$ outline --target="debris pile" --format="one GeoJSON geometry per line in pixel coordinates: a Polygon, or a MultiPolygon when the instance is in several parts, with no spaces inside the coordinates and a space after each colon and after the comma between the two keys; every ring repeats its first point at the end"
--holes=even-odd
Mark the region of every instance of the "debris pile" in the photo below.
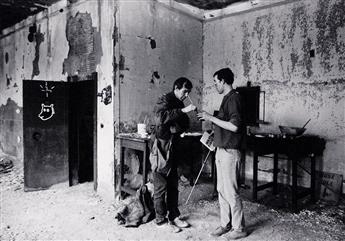
{"type": "Polygon", "coordinates": [[[292,214],[292,220],[307,228],[313,228],[318,227],[319,231],[323,233],[328,234],[335,237],[341,237],[345,238],[343,231],[344,231],[345,217],[344,218],[345,210],[345,205],[340,204],[336,205],[327,205],[319,201],[318,203],[307,209],[303,210],[297,214],[292,214]]]}
{"type": "Polygon", "coordinates": [[[6,157],[0,157],[0,174],[4,173],[8,173],[8,172],[12,171],[13,165],[13,164],[12,160],[5,156],[6,157]]]}
{"type": "Polygon", "coordinates": [[[9,156],[1,156],[0,159],[0,183],[3,188],[3,191],[7,190],[12,189],[16,191],[22,189],[23,189],[24,178],[23,167],[23,163],[9,156]]]}

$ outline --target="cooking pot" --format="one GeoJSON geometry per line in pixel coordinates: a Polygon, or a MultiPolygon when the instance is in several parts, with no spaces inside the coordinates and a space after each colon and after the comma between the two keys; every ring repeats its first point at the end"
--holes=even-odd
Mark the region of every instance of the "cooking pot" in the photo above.
{"type": "Polygon", "coordinates": [[[281,133],[285,135],[294,136],[298,136],[303,134],[306,130],[306,128],[297,127],[281,126],[280,124],[279,128],[281,133]]]}

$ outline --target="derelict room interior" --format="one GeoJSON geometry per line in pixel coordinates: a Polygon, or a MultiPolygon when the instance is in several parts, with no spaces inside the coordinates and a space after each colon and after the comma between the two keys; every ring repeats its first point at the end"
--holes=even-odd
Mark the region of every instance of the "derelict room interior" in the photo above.
{"type": "MultiPolygon", "coordinates": [[[[215,240],[209,235],[220,223],[215,152],[210,150],[210,140],[200,142],[201,138],[211,133],[215,126],[208,121],[200,121],[196,114],[204,110],[216,116],[224,96],[216,91],[213,73],[222,68],[230,68],[235,75],[233,87],[241,97],[246,110],[243,118],[247,124],[244,132],[245,144],[241,150],[241,162],[238,180],[248,235],[242,240],[345,240],[345,201],[344,197],[345,151],[345,0],[67,0],[0,0],[0,132],[1,240],[215,240]],[[171,232],[165,227],[157,227],[154,221],[140,218],[135,227],[119,221],[117,214],[138,201],[137,195],[142,186],[153,180],[150,162],[151,138],[155,125],[154,107],[161,95],[172,91],[174,81],[181,77],[188,78],[194,86],[184,102],[185,106],[192,104],[198,109],[188,113],[190,127],[180,135],[183,147],[180,151],[186,162],[178,168],[179,206],[181,217],[192,225],[178,233],[171,232]]],[[[225,234],[216,240],[225,240],[230,237],[225,234]]]]}

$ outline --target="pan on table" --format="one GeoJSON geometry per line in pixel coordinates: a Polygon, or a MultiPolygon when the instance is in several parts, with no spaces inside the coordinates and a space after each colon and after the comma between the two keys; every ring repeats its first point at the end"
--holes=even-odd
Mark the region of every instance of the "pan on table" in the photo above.
{"type": "Polygon", "coordinates": [[[279,125],[279,127],[281,134],[291,136],[299,136],[303,134],[306,130],[306,128],[296,127],[283,126],[279,125]]]}

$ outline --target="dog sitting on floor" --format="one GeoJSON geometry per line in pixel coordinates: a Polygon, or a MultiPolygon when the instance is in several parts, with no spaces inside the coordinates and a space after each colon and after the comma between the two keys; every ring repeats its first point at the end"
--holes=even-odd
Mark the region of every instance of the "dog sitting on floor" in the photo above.
{"type": "Polygon", "coordinates": [[[149,182],[138,189],[135,196],[131,196],[124,200],[124,205],[118,209],[115,217],[120,225],[124,225],[126,227],[138,227],[141,223],[146,223],[154,219],[155,215],[153,201],[153,184],[149,182]]]}

